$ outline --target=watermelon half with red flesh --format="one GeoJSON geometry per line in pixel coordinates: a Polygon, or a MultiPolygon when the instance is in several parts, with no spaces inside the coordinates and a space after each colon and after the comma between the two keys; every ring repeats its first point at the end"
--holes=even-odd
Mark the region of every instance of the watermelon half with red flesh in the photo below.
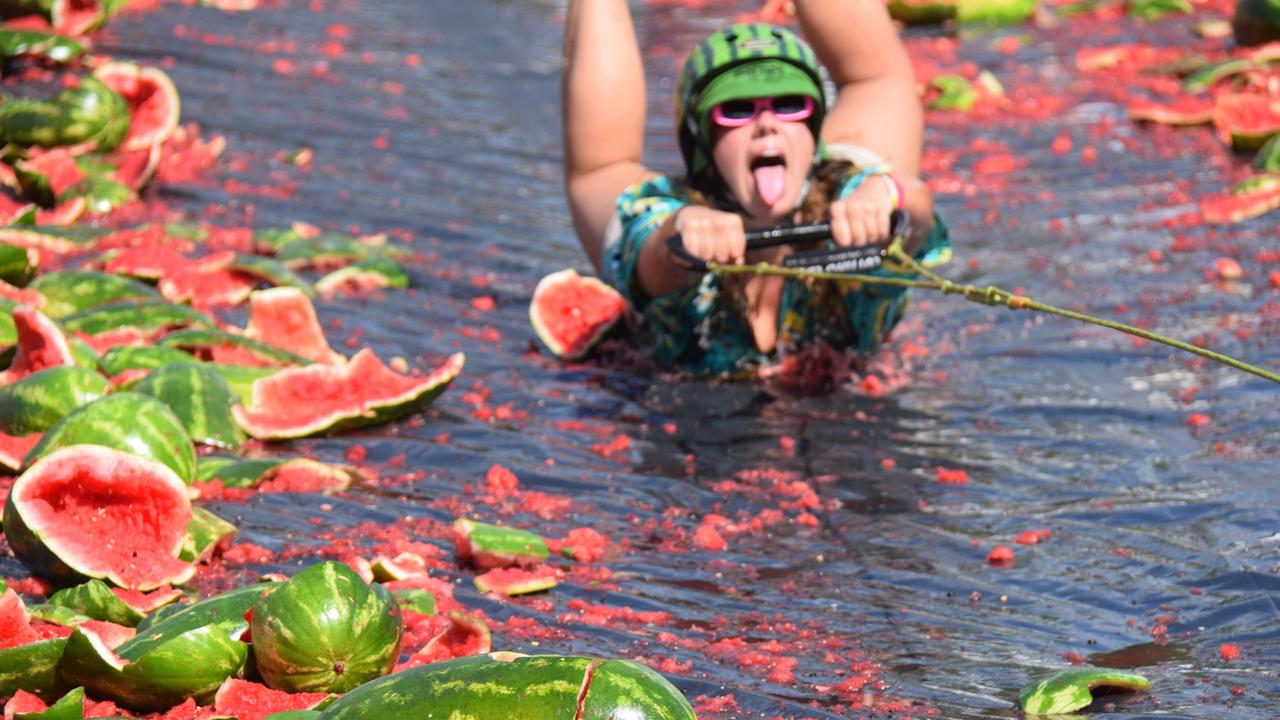
{"type": "Polygon", "coordinates": [[[0,372],[0,385],[8,384],[40,370],[59,366],[75,364],[75,359],[65,336],[55,323],[39,311],[27,306],[20,306],[13,311],[13,319],[17,337],[17,349],[9,368],[0,372]]]}
{"type": "Polygon", "coordinates": [[[249,407],[238,405],[232,408],[233,416],[245,431],[256,438],[269,439],[306,437],[331,430],[366,426],[388,421],[415,411],[429,404],[460,372],[466,359],[462,353],[453,354],[444,364],[428,375],[417,377],[396,373],[380,361],[369,348],[364,348],[343,366],[313,365],[289,368],[255,381],[251,388],[252,401],[249,407]]]}
{"type": "Polygon", "coordinates": [[[187,581],[194,573],[195,566],[177,559],[192,513],[185,484],[170,468],[156,461],[97,445],[75,445],[57,450],[36,462],[14,483],[4,509],[3,528],[14,554],[36,574],[62,584],[72,584],[88,578],[102,579],[127,589],[146,590],[187,581]]]}
{"type": "Polygon", "coordinates": [[[310,709],[332,696],[328,693],[318,692],[293,693],[272,689],[262,684],[237,678],[227,678],[219,688],[214,697],[214,708],[217,714],[242,720],[261,720],[275,713],[310,709]]]}
{"type": "Polygon", "coordinates": [[[94,76],[125,99],[130,111],[130,127],[121,149],[127,151],[144,150],[161,144],[172,135],[178,124],[180,113],[180,102],[179,95],[171,79],[160,69],[128,62],[109,62],[95,69],[94,76]]]}
{"type": "Polygon", "coordinates": [[[304,291],[294,287],[278,287],[250,293],[249,321],[245,331],[247,337],[278,347],[285,348],[314,362],[328,365],[341,365],[347,361],[344,357],[331,349],[321,327],[313,304],[304,291]]]}
{"type": "Polygon", "coordinates": [[[1280,133],[1280,99],[1258,94],[1236,93],[1219,95],[1216,99],[1213,114],[1213,122],[1221,139],[1237,150],[1258,150],[1272,137],[1280,133]]]}
{"type": "Polygon", "coordinates": [[[537,335],[552,353],[558,357],[572,360],[582,358],[609,332],[626,311],[627,303],[620,293],[596,278],[581,276],[571,268],[545,276],[536,286],[530,305],[530,320],[537,335]]]}

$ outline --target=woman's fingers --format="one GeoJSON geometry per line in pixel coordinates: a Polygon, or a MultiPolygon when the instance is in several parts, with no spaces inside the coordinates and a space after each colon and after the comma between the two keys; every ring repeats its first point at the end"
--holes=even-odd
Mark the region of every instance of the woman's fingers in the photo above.
{"type": "Polygon", "coordinates": [[[745,260],[745,236],[741,216],[712,209],[692,206],[680,211],[673,228],[680,234],[685,248],[693,256],[706,261],[724,264],[741,263],[745,260]]]}
{"type": "Polygon", "coordinates": [[[830,207],[830,217],[833,239],[838,246],[844,247],[883,243],[890,238],[890,216],[892,209],[883,197],[872,196],[869,200],[859,192],[853,196],[833,202],[830,207]]]}

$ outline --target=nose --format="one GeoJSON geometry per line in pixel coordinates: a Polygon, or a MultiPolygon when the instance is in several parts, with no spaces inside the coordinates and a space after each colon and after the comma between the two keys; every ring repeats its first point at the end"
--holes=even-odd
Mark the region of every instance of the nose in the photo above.
{"type": "Polygon", "coordinates": [[[755,119],[757,134],[776,131],[781,122],[770,108],[762,108],[755,119]]]}

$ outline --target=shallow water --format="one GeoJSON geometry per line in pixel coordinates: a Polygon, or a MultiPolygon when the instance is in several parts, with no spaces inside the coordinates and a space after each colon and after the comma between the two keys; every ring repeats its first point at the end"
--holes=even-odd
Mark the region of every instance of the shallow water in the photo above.
{"type": "MultiPolygon", "coordinates": [[[[574,497],[575,509],[548,520],[518,513],[504,519],[555,536],[586,525],[630,546],[605,560],[617,589],[602,592],[576,577],[539,600],[498,604],[458,585],[459,597],[497,618],[525,616],[566,627],[568,635],[535,641],[498,630],[495,648],[675,659],[674,679],[691,698],[733,696],[737,706],[704,716],[858,717],[908,705],[949,718],[1015,717],[1016,690],[1041,670],[1065,666],[1069,654],[1137,668],[1156,683],[1151,694],[1119,699],[1113,717],[1273,718],[1280,695],[1280,505],[1275,487],[1280,402],[1272,383],[1074,323],[919,295],[892,351],[911,338],[929,351],[909,360],[909,383],[884,397],[868,397],[849,386],[821,396],[793,396],[761,385],[666,381],[620,363],[564,365],[530,353],[527,298],[543,273],[586,264],[568,225],[559,177],[558,81],[561,2],[383,0],[376,2],[289,1],[240,15],[177,4],[120,19],[100,45],[111,54],[165,63],[182,93],[184,118],[229,137],[221,178],[287,191],[233,194],[220,184],[161,188],[163,198],[191,212],[266,228],[296,221],[367,231],[406,231],[427,259],[412,269],[413,293],[321,304],[320,316],[385,356],[402,355],[425,365],[458,348],[469,354],[465,373],[419,424],[306,443],[317,456],[338,461],[357,444],[426,478],[331,499],[276,494],[214,508],[242,523],[243,538],[273,550],[320,541],[316,514],[328,529],[408,518],[452,519],[445,502],[497,462],[517,472],[523,487],[574,497]],[[791,501],[778,524],[758,533],[726,531],[727,550],[697,551],[688,540],[707,512],[748,519],[791,501]],[[574,601],[673,613],[670,623],[594,625],[572,618],[574,601]],[[516,417],[487,421],[477,417],[476,383],[491,392],[485,407],[510,407],[516,417]],[[984,557],[998,543],[1017,549],[1013,568],[990,567],[984,557]],[[314,149],[314,168],[303,173],[281,159],[299,146],[314,149]],[[1039,546],[1012,545],[1016,533],[1046,526],[1054,534],[1039,546]],[[591,446],[628,436],[630,447],[607,457],[591,446]],[[495,313],[473,310],[468,300],[484,293],[498,301],[495,313]],[[967,484],[940,483],[937,469],[966,472],[967,484]],[[794,681],[774,675],[781,658],[795,658],[794,681]],[[1241,646],[1241,660],[1219,659],[1224,641],[1241,646]],[[1192,412],[1212,417],[1208,428],[1188,428],[1192,412]],[[742,660],[750,648],[761,652],[759,666],[742,660]],[[853,675],[869,683],[832,689],[853,675]]],[[[938,192],[958,249],[948,278],[1018,288],[1045,302],[1133,320],[1185,339],[1208,333],[1214,347],[1258,365],[1280,365],[1275,291],[1249,257],[1279,240],[1274,214],[1228,230],[1160,226],[1227,182],[1248,160],[1230,157],[1205,129],[1174,131],[1134,127],[1111,95],[1076,88],[1075,47],[1139,38],[1174,45],[1188,34],[1189,20],[1169,20],[1144,28],[1120,20],[1118,37],[1081,30],[1021,29],[967,37],[957,55],[995,72],[1016,92],[1063,98],[1063,109],[1039,121],[930,117],[929,146],[956,153],[952,169],[934,173],[973,184],[976,194],[938,192]],[[968,172],[985,147],[974,140],[1000,141],[1026,165],[998,178],[968,172]],[[1244,281],[1225,286],[1204,277],[1214,258],[1233,249],[1245,267],[1244,281]],[[1171,253],[1175,233],[1203,242],[1198,251],[1171,253]],[[1031,41],[1011,56],[997,50],[995,40],[1024,37],[1031,41]],[[1075,144],[1061,155],[1050,144],[1065,131],[1075,144]],[[1092,167],[1081,163],[1085,145],[1098,152],[1092,167]]],[[[649,161],[673,169],[679,160],[669,134],[670,88],[679,49],[753,2],[696,11],[658,4],[636,7],[651,72],[649,161]]],[[[912,32],[913,53],[937,51],[936,34],[912,32]]]]}

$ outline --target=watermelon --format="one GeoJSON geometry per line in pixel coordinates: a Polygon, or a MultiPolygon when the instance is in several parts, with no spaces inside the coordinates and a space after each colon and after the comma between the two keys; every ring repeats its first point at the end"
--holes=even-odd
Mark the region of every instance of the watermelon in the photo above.
{"type": "Polygon", "coordinates": [[[269,344],[288,349],[314,362],[329,365],[341,365],[347,362],[345,358],[331,349],[320,326],[314,307],[308,295],[299,288],[285,286],[254,292],[249,297],[249,320],[244,336],[269,344]]]}
{"type": "Polygon", "coordinates": [[[315,295],[312,285],[306,279],[277,260],[257,255],[237,253],[226,268],[246,274],[275,286],[287,286],[297,288],[308,295],[315,295]]]}
{"type": "Polygon", "coordinates": [[[155,397],[167,405],[181,421],[191,439],[197,443],[230,449],[237,448],[247,438],[231,416],[231,408],[239,400],[224,379],[214,369],[193,360],[183,362],[169,363],[153,370],[148,376],[133,386],[134,392],[155,397]]]}
{"type": "Polygon", "coordinates": [[[129,119],[127,105],[121,96],[93,77],[85,77],[77,87],[65,89],[48,102],[19,99],[0,104],[0,141],[22,146],[52,147],[74,145],[89,149],[111,149],[119,145],[128,131],[129,119]]]}
{"type": "Polygon", "coordinates": [[[185,485],[170,469],[155,461],[110,448],[88,445],[73,445],[52,452],[31,466],[14,484],[4,508],[3,527],[15,555],[35,573],[63,584],[89,578],[102,578],[122,587],[145,590],[184,582],[194,574],[194,567],[177,559],[191,514],[185,485]]]}
{"type": "Polygon", "coordinates": [[[16,720],[79,720],[84,717],[85,705],[84,688],[76,688],[67,692],[50,707],[34,696],[24,697],[20,695],[5,705],[6,718],[12,717],[16,720]]]}
{"type": "Polygon", "coordinates": [[[278,585],[278,583],[269,582],[243,586],[191,604],[167,605],[150,614],[136,626],[139,633],[148,632],[151,628],[163,624],[171,630],[178,628],[183,631],[211,624],[242,620],[266,591],[278,585]]]}
{"type": "Polygon", "coordinates": [[[1244,93],[1225,93],[1217,96],[1213,112],[1213,122],[1222,140],[1238,150],[1258,150],[1272,137],[1280,133],[1280,98],[1271,98],[1263,95],[1244,93]]]}
{"type": "Polygon", "coordinates": [[[1272,137],[1258,152],[1255,158],[1254,165],[1255,168],[1264,172],[1275,173],[1280,172],[1280,135],[1272,137]]]}
{"type": "Polygon", "coordinates": [[[315,287],[316,291],[326,296],[338,294],[360,295],[373,290],[396,288],[400,289],[409,287],[409,278],[397,262],[389,258],[375,258],[355,263],[329,273],[316,282],[315,287]]]}
{"type": "Polygon", "coordinates": [[[94,76],[123,97],[129,108],[130,122],[128,134],[121,146],[126,151],[142,150],[162,143],[172,135],[178,124],[180,113],[180,102],[178,93],[169,76],[157,67],[142,66],[129,62],[108,62],[94,69],[94,76]]]}
{"type": "Polygon", "coordinates": [[[1232,27],[1237,44],[1244,46],[1260,44],[1280,40],[1280,0],[1237,0],[1232,19],[1232,27]]]}
{"type": "Polygon", "coordinates": [[[540,536],[524,530],[510,528],[459,518],[453,524],[454,542],[461,562],[468,563],[481,570],[514,566],[531,567],[540,563],[550,554],[546,544],[540,536]]]}
{"type": "Polygon", "coordinates": [[[50,317],[60,318],[113,302],[125,300],[159,300],[159,294],[153,287],[133,279],[119,275],[87,270],[62,270],[42,274],[31,283],[32,288],[40,291],[46,299],[44,310],[50,317]]]}
{"type": "Polygon", "coordinates": [[[24,287],[31,281],[35,274],[38,254],[26,248],[4,244],[0,244],[0,281],[16,287],[24,287]]]}
{"type": "Polygon", "coordinates": [[[625,313],[627,305],[621,294],[598,279],[581,276],[573,269],[567,269],[545,276],[536,286],[530,304],[530,319],[537,336],[555,356],[572,360],[583,357],[601,340],[625,313]]]}
{"type": "Polygon", "coordinates": [[[75,366],[64,365],[38,371],[12,383],[0,387],[0,432],[15,435],[25,435],[44,432],[73,410],[96,400],[107,394],[109,387],[107,380],[97,371],[75,366]]]}
{"type": "Polygon", "coordinates": [[[1086,707],[1093,702],[1092,690],[1109,689],[1124,691],[1146,690],[1152,685],[1146,678],[1135,673],[1101,668],[1077,667],[1062,670],[1027,685],[1020,691],[1019,702],[1023,712],[1030,714],[1057,714],[1070,713],[1086,707]]]}
{"type": "Polygon", "coordinates": [[[471,656],[419,666],[367,683],[338,699],[321,714],[322,720],[360,720],[371,717],[472,717],[490,720],[542,720],[627,718],[631,720],[695,720],[694,711],[682,694],[662,676],[644,666],[630,661],[544,655],[535,657],[505,652],[471,656]]]}
{"type": "Polygon", "coordinates": [[[943,74],[934,77],[930,82],[931,87],[939,94],[928,103],[929,108],[935,110],[953,110],[963,112],[970,112],[980,96],[972,84],[964,76],[949,74],[943,74]]]}
{"type": "Polygon", "coordinates": [[[102,230],[86,226],[60,227],[30,226],[12,226],[0,228],[0,242],[16,246],[44,250],[58,254],[73,253],[83,249],[102,235],[102,230]]]}
{"type": "Polygon", "coordinates": [[[39,311],[26,306],[19,306],[13,311],[12,316],[17,337],[17,350],[8,369],[0,372],[0,385],[10,383],[44,369],[61,366],[76,365],[76,358],[64,334],[49,318],[39,311]]]}
{"type": "Polygon", "coordinates": [[[93,335],[126,328],[135,328],[152,331],[168,328],[192,326],[211,329],[215,324],[211,316],[187,306],[161,301],[119,301],[101,305],[62,318],[62,324],[67,330],[93,335]]]}
{"type": "Polygon", "coordinates": [[[370,349],[366,348],[357,353],[346,365],[339,367],[320,365],[286,369],[252,383],[252,404],[232,408],[235,419],[251,436],[264,439],[304,437],[336,429],[365,426],[385,422],[413,412],[429,404],[461,371],[466,357],[461,353],[453,354],[443,365],[427,376],[416,377],[397,374],[380,362],[370,349]]]}
{"type": "Polygon", "coordinates": [[[0,432],[0,467],[14,471],[21,470],[25,464],[24,459],[33,447],[38,444],[41,436],[37,434],[22,436],[14,436],[0,432]]]}
{"type": "MultiPolygon", "coordinates": [[[[7,697],[21,690],[25,690],[46,698],[52,697],[58,684],[57,666],[66,644],[66,638],[57,637],[0,649],[0,697],[7,697]]],[[[0,620],[0,631],[8,629],[0,620]]]]}
{"type": "Polygon", "coordinates": [[[1236,223],[1265,214],[1280,207],[1280,187],[1264,187],[1256,190],[1244,192],[1234,192],[1202,198],[1200,202],[1200,213],[1206,222],[1217,223],[1236,223]]]}
{"type": "Polygon", "coordinates": [[[461,611],[454,610],[448,613],[449,625],[433,637],[404,664],[408,667],[450,660],[456,658],[489,653],[492,649],[492,634],[488,625],[480,618],[461,611]]]}
{"type": "Polygon", "coordinates": [[[68,190],[86,177],[76,161],[72,150],[68,148],[56,148],[48,150],[33,149],[27,158],[14,163],[13,168],[23,194],[28,199],[45,208],[53,208],[68,190]]]}
{"type": "Polygon", "coordinates": [[[70,413],[47,431],[28,456],[28,463],[40,458],[55,450],[72,445],[83,444],[105,446],[160,462],[176,473],[182,483],[190,484],[194,480],[196,464],[194,446],[182,422],[167,405],[150,396],[131,392],[120,392],[103,397],[70,413]]]}
{"type": "Polygon", "coordinates": [[[187,528],[186,538],[179,553],[179,559],[194,563],[204,562],[227,546],[238,532],[236,526],[202,507],[193,507],[191,520],[187,528]]]}
{"type": "Polygon", "coordinates": [[[359,473],[351,468],[327,464],[307,458],[293,458],[278,464],[262,473],[255,486],[262,492],[309,492],[329,494],[347,491],[354,479],[359,478],[359,473]]]}
{"type": "Polygon", "coordinates": [[[163,710],[193,697],[197,702],[209,702],[225,679],[243,673],[250,646],[240,639],[246,625],[243,617],[211,622],[203,621],[192,627],[179,621],[181,613],[174,613],[113,649],[91,628],[80,626],[69,636],[57,670],[68,682],[85,687],[97,698],[105,699],[139,712],[163,710]]]}
{"type": "Polygon", "coordinates": [[[269,687],[290,692],[344,692],[390,671],[398,657],[404,629],[398,604],[388,590],[379,585],[368,585],[346,565],[330,560],[308,567],[260,599],[252,613],[251,630],[257,667],[269,687]]]}
{"type": "Polygon", "coordinates": [[[214,696],[214,708],[218,714],[242,720],[261,720],[272,714],[285,711],[310,710],[333,696],[327,693],[291,693],[271,689],[258,683],[235,678],[227,678],[214,696]]]}
{"type": "Polygon", "coordinates": [[[286,266],[293,269],[327,269],[345,266],[352,263],[379,257],[389,257],[409,254],[405,250],[386,246],[385,237],[381,235],[359,238],[341,234],[324,234],[311,237],[297,237],[280,246],[275,257],[286,266]]]}
{"type": "Polygon", "coordinates": [[[0,28],[0,55],[5,58],[28,57],[41,57],[55,62],[64,63],[84,53],[84,46],[74,40],[57,34],[32,30],[6,28],[0,28]]]}
{"type": "Polygon", "coordinates": [[[956,0],[956,17],[959,22],[969,24],[975,23],[991,26],[1005,26],[1024,22],[1034,14],[1037,6],[1037,0],[956,0]]]}
{"type": "Polygon", "coordinates": [[[12,588],[6,588],[0,595],[0,650],[6,649],[38,641],[41,637],[30,627],[30,619],[22,599],[12,588]]]}
{"type": "Polygon", "coordinates": [[[474,578],[475,587],[481,592],[491,592],[507,596],[521,595],[548,590],[557,586],[559,573],[552,567],[542,567],[532,571],[519,568],[496,568],[474,578]]]}
{"type": "Polygon", "coordinates": [[[152,370],[172,362],[194,362],[193,356],[178,349],[161,346],[128,346],[111,348],[102,356],[99,362],[100,369],[104,374],[113,377],[130,370],[152,370]]]}
{"type": "MultiPolygon", "coordinates": [[[[125,599],[113,592],[111,587],[101,580],[92,579],[84,583],[57,591],[47,599],[49,604],[74,610],[94,620],[105,621],[128,627],[134,627],[148,614],[140,608],[130,604],[125,599]]],[[[171,601],[178,599],[178,591],[165,589],[158,592],[171,601]]],[[[143,594],[134,591],[135,595],[126,597],[147,597],[143,594]]]]}

